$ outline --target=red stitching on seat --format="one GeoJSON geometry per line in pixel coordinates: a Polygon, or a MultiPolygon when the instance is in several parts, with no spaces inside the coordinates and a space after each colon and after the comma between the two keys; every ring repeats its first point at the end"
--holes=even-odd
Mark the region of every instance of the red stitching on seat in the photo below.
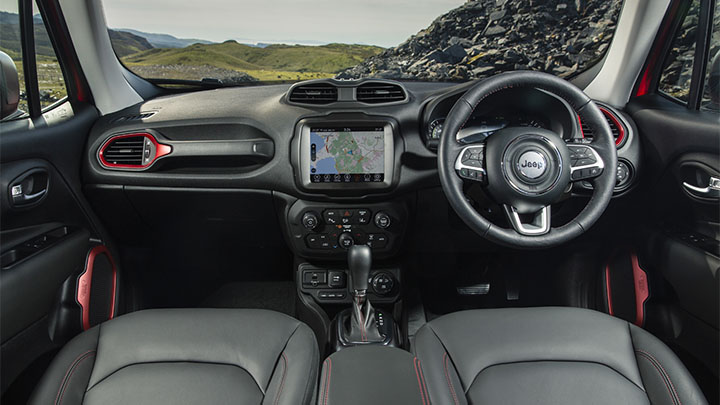
{"type": "Polygon", "coordinates": [[[649,353],[640,349],[636,349],[636,353],[640,354],[647,358],[654,367],[661,375],[672,400],[680,405],[682,405],[680,398],[671,380],[669,375],[662,366],[660,362],[653,356],[649,353]]]}
{"type": "Polygon", "coordinates": [[[418,366],[417,362],[418,362],[417,358],[415,357],[413,361],[414,367],[416,374],[418,384],[420,393],[421,394],[421,398],[423,405],[427,405],[423,389],[423,386],[421,382],[420,374],[418,370],[418,366]]]}
{"type": "Polygon", "coordinates": [[[458,405],[459,403],[456,393],[451,381],[449,374],[447,362],[448,358],[448,355],[446,351],[443,356],[443,362],[446,379],[452,396],[455,404],[458,405]]]}
{"type": "Polygon", "coordinates": [[[78,365],[84,360],[89,357],[97,351],[91,350],[80,355],[75,359],[66,372],[57,393],[55,403],[56,405],[61,403],[63,399],[68,384],[70,379],[76,370],[78,365]]]}
{"type": "Polygon", "coordinates": [[[429,404],[430,402],[430,400],[426,385],[422,368],[421,363],[419,359],[417,359],[418,368],[420,373],[420,376],[422,381],[423,387],[423,391],[428,401],[429,404]]]}
{"type": "Polygon", "coordinates": [[[282,378],[280,386],[274,403],[276,405],[279,403],[279,399],[282,391],[284,387],[284,384],[288,366],[288,362],[286,357],[284,353],[281,353],[281,356],[284,362],[284,366],[282,378]]]}
{"type": "Polygon", "coordinates": [[[328,401],[328,395],[329,391],[330,381],[332,366],[332,362],[330,358],[327,359],[328,369],[326,381],[326,387],[324,397],[324,405],[327,405],[328,401]]]}

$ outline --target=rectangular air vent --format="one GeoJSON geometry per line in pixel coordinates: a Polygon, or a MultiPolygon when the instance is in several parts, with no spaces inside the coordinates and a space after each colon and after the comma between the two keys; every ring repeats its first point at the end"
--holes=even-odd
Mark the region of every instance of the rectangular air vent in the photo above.
{"type": "Polygon", "coordinates": [[[145,140],[144,136],[131,136],[133,137],[118,138],[111,140],[103,150],[103,157],[106,162],[111,165],[130,165],[141,166],[143,162],[143,152],[145,140]]]}
{"type": "Polygon", "coordinates": [[[359,86],[358,85],[356,99],[361,102],[373,104],[397,102],[405,100],[406,96],[405,92],[401,86],[390,83],[367,83],[359,86]]]}
{"type": "Polygon", "coordinates": [[[289,96],[289,101],[292,102],[306,104],[329,104],[338,101],[338,90],[334,85],[323,83],[321,84],[311,84],[298,86],[293,88],[289,96]]]}
{"type": "MultiPolygon", "coordinates": [[[[600,109],[605,116],[613,136],[615,140],[616,145],[620,146],[624,139],[624,129],[619,121],[610,111],[605,109],[601,107],[600,109]]],[[[594,139],[594,130],[587,125],[583,120],[581,126],[584,138],[590,140],[594,139]]]]}

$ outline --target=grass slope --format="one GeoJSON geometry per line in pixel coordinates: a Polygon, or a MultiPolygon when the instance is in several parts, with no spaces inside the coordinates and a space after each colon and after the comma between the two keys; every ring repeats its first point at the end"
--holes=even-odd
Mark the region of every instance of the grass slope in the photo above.
{"type": "Polygon", "coordinates": [[[263,48],[254,47],[238,43],[234,41],[228,41],[218,44],[196,44],[183,48],[168,49],[164,48],[157,48],[137,53],[123,58],[123,62],[129,66],[138,65],[210,65],[225,69],[248,72],[255,71],[317,73],[334,73],[348,67],[353,66],[370,56],[380,53],[383,48],[372,46],[360,45],[332,44],[321,46],[283,45],[273,45],[263,48]]]}
{"type": "Polygon", "coordinates": [[[133,54],[154,48],[154,47],[144,38],[128,32],[111,30],[109,29],[108,31],[114,50],[119,57],[121,57],[133,54]]]}

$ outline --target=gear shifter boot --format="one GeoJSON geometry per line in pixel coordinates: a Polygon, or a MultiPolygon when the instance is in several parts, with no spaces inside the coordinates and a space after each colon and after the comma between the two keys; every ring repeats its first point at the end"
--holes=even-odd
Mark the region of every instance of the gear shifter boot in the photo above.
{"type": "Polygon", "coordinates": [[[354,299],[351,316],[347,318],[349,319],[348,325],[344,325],[344,329],[346,341],[353,342],[381,342],[386,338],[380,334],[377,323],[375,311],[371,304],[364,295],[362,296],[358,295],[354,299]]]}

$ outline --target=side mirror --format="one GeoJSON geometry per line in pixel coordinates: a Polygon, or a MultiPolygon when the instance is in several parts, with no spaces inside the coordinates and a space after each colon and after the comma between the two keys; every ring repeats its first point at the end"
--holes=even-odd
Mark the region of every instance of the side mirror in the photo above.
{"type": "Polygon", "coordinates": [[[0,50],[0,102],[1,106],[0,113],[0,119],[3,119],[17,111],[19,100],[19,81],[16,66],[11,57],[0,50]]]}

